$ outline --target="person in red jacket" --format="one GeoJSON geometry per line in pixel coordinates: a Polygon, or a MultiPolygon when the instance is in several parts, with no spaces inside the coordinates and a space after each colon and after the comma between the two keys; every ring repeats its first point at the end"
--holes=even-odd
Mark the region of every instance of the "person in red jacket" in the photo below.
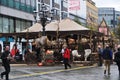
{"type": "Polygon", "coordinates": [[[64,65],[66,70],[67,69],[68,65],[70,69],[71,67],[70,63],[69,65],[70,57],[70,49],[68,49],[67,45],[63,45],[64,49],[63,58],[64,65]]]}
{"type": "Polygon", "coordinates": [[[19,51],[17,48],[17,45],[15,44],[14,43],[13,47],[10,52],[11,57],[15,58],[16,55],[18,55],[19,51]]]}

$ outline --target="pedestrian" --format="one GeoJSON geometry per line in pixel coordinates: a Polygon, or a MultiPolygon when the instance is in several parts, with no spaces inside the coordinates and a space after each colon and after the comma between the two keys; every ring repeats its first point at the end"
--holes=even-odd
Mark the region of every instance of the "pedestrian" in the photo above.
{"type": "Polygon", "coordinates": [[[98,66],[102,66],[103,61],[102,60],[102,56],[103,50],[101,46],[102,45],[98,45],[98,51],[97,49],[99,61],[98,66]]]}
{"type": "Polygon", "coordinates": [[[0,43],[0,55],[1,57],[2,49],[2,45],[0,43]]]}
{"type": "Polygon", "coordinates": [[[67,69],[68,65],[70,69],[71,67],[71,66],[69,62],[70,62],[70,49],[68,49],[68,46],[66,44],[62,46],[64,47],[63,60],[65,69],[67,69]]]}
{"type": "Polygon", "coordinates": [[[20,59],[19,49],[17,49],[17,45],[15,44],[14,44],[10,52],[11,57],[17,61],[20,59]]]}
{"type": "Polygon", "coordinates": [[[103,56],[104,64],[104,68],[105,66],[104,70],[104,74],[106,74],[107,71],[109,76],[111,74],[110,71],[110,67],[112,60],[112,51],[109,47],[109,45],[106,45],[106,47],[103,51],[102,58],[103,56]]]}
{"type": "Polygon", "coordinates": [[[114,55],[114,60],[116,63],[118,67],[119,74],[120,76],[120,45],[117,50],[118,50],[114,55]]]}
{"type": "Polygon", "coordinates": [[[10,55],[9,46],[6,46],[4,51],[1,56],[2,62],[3,68],[4,66],[5,71],[1,73],[1,78],[2,80],[5,74],[6,78],[5,80],[9,80],[10,67],[10,56],[9,58],[10,55]]]}

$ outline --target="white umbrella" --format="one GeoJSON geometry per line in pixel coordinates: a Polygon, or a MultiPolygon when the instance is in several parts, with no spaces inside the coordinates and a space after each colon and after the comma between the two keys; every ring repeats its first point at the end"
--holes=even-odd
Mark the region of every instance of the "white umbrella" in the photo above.
{"type": "Polygon", "coordinates": [[[42,27],[43,28],[41,24],[39,23],[35,23],[35,24],[28,28],[20,32],[38,32],[42,31],[42,27]]]}
{"type": "Polygon", "coordinates": [[[60,21],[52,22],[47,25],[46,26],[46,31],[54,31],[58,30],[59,27],[59,31],[76,31],[85,30],[89,30],[89,29],[81,25],[80,25],[74,21],[68,18],[64,19],[60,21]]]}

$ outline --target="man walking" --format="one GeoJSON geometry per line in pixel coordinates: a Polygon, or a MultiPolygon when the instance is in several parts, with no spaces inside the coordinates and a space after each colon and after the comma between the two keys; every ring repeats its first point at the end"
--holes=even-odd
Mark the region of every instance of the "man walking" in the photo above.
{"type": "Polygon", "coordinates": [[[105,70],[104,68],[104,73],[105,75],[107,70],[109,76],[110,74],[110,67],[112,59],[112,52],[109,47],[109,45],[107,45],[105,49],[103,51],[103,55],[102,55],[104,62],[105,70]]]}
{"type": "Polygon", "coordinates": [[[6,80],[9,80],[9,76],[10,68],[10,59],[9,54],[10,56],[9,46],[6,46],[4,51],[1,56],[2,62],[3,68],[4,66],[5,71],[1,73],[1,79],[3,79],[4,75],[6,76],[6,80]]]}
{"type": "Polygon", "coordinates": [[[102,60],[102,56],[103,50],[101,46],[99,44],[98,47],[98,51],[97,49],[99,61],[98,66],[102,66],[103,61],[102,60]]]}

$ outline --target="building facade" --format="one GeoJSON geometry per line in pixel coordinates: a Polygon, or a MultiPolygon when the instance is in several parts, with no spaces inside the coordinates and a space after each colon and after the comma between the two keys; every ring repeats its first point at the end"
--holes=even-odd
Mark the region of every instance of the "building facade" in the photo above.
{"type": "Polygon", "coordinates": [[[102,7],[104,8],[98,8],[98,13],[99,11],[98,16],[99,16],[98,23],[99,23],[99,25],[103,18],[104,18],[107,24],[111,30],[114,30],[120,22],[120,11],[116,11],[115,8],[108,8],[102,7]]]}
{"type": "Polygon", "coordinates": [[[98,28],[98,9],[95,4],[92,0],[86,0],[86,8],[87,6],[86,11],[86,16],[87,22],[87,26],[94,30],[97,30],[98,28]]]}
{"type": "Polygon", "coordinates": [[[80,17],[85,19],[86,20],[85,24],[86,22],[86,26],[95,30],[99,29],[98,28],[98,9],[95,4],[92,0],[80,0],[80,10],[72,11],[69,12],[73,14],[74,14],[80,17]]]}
{"type": "Polygon", "coordinates": [[[33,0],[0,0],[0,33],[8,33],[19,32],[32,25],[32,20],[33,22],[34,18],[32,15],[33,10],[35,6],[35,1],[33,0]]]}
{"type": "MultiPolygon", "coordinates": [[[[19,32],[31,26],[33,21],[34,21],[34,17],[33,14],[34,10],[36,10],[37,3],[40,3],[42,0],[0,0],[0,33],[8,33],[19,32]]],[[[59,19],[61,16],[61,19],[66,18],[68,13],[67,12],[67,1],[63,0],[43,0],[46,6],[50,9],[53,8],[54,8],[54,19],[59,19]]]]}

